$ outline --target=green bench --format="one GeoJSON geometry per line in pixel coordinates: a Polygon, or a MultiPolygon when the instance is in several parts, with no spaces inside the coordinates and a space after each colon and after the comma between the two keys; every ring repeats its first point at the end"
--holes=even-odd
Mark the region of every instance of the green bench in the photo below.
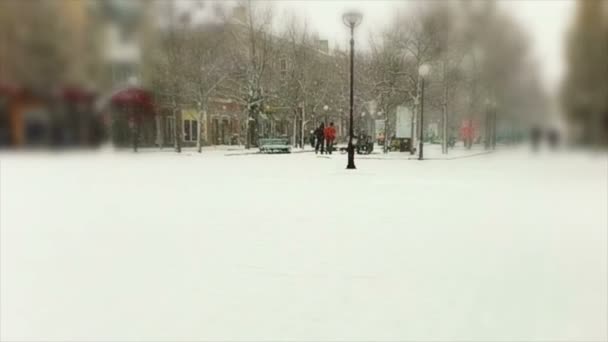
{"type": "Polygon", "coordinates": [[[280,138],[267,138],[259,140],[259,148],[261,153],[291,153],[291,147],[288,139],[280,138]]]}

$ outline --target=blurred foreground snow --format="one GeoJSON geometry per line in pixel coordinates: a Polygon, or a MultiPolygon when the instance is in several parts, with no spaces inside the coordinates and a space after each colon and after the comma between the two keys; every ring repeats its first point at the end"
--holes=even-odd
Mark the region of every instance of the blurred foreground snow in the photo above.
{"type": "Polygon", "coordinates": [[[357,159],[358,170],[346,172],[344,154],[321,159],[313,154],[224,156],[225,152],[185,153],[106,153],[82,155],[67,153],[52,157],[36,153],[0,155],[1,290],[1,340],[14,340],[398,340],[605,340],[607,336],[607,157],[572,153],[532,156],[527,151],[515,150],[455,160],[403,160],[357,159]]]}

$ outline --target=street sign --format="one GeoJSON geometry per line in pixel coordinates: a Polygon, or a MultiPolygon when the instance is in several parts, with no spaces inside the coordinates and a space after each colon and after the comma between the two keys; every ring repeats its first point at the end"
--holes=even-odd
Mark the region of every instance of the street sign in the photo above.
{"type": "Polygon", "coordinates": [[[412,117],[411,110],[404,106],[398,106],[396,113],[396,138],[411,138],[412,129],[411,131],[412,117]]]}

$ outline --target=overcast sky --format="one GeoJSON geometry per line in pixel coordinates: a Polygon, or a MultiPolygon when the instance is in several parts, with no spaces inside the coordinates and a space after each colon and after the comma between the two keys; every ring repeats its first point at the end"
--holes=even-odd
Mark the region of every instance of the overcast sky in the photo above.
{"type": "MultiPolygon", "coordinates": [[[[554,91],[564,69],[562,56],[564,32],[570,24],[574,6],[574,0],[499,0],[499,5],[513,13],[519,23],[529,31],[532,41],[533,53],[539,63],[541,76],[548,90],[554,91]]],[[[392,15],[396,9],[405,7],[402,1],[379,0],[371,1],[318,0],[314,1],[306,0],[276,0],[271,2],[277,10],[277,14],[284,14],[286,10],[293,10],[307,18],[310,26],[320,34],[322,38],[328,38],[332,47],[336,43],[343,47],[347,45],[347,31],[341,21],[341,15],[347,9],[355,8],[364,13],[364,19],[358,33],[358,44],[365,44],[370,30],[379,31],[392,15]]]]}
{"type": "MultiPolygon", "coordinates": [[[[329,39],[330,48],[338,44],[342,47],[348,46],[348,32],[341,20],[342,14],[349,9],[357,9],[364,14],[363,21],[356,34],[357,45],[363,49],[369,40],[370,31],[380,32],[390,20],[394,12],[399,9],[407,10],[407,5],[413,2],[398,0],[255,0],[260,3],[272,6],[277,14],[277,28],[285,24],[285,20],[289,19],[288,13],[296,13],[302,20],[306,19],[310,28],[319,33],[321,39],[329,39]]],[[[565,32],[571,24],[574,10],[575,0],[498,0],[499,6],[509,11],[515,17],[517,22],[527,30],[532,41],[532,50],[533,56],[538,62],[540,75],[546,88],[550,93],[554,93],[564,72],[564,66],[563,53],[565,32]]],[[[236,4],[238,0],[222,0],[223,4],[236,4]]],[[[191,0],[179,0],[191,4],[191,0]]]]}

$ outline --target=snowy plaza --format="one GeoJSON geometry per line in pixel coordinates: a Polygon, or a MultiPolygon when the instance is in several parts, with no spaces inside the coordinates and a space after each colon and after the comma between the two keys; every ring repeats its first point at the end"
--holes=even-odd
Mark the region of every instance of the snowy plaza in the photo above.
{"type": "Polygon", "coordinates": [[[429,147],[429,160],[421,161],[375,154],[356,158],[357,170],[345,170],[346,155],[318,156],[311,152],[270,155],[246,154],[241,151],[206,150],[201,154],[186,150],[180,154],[156,151],[45,154],[37,152],[0,154],[1,341],[85,341],[304,340],[529,341],[533,340],[588,341],[607,340],[607,158],[587,152],[533,153],[523,148],[504,148],[488,155],[454,150],[451,159],[431,159],[441,154],[429,147]]]}

